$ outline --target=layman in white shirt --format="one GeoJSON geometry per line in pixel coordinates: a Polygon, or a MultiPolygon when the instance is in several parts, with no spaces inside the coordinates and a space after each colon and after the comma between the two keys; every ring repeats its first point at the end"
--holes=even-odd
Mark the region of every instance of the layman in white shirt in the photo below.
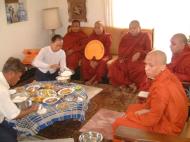
{"type": "Polygon", "coordinates": [[[58,75],[58,71],[61,70],[61,71],[68,70],[69,70],[66,65],[66,56],[64,50],[62,50],[63,42],[63,40],[61,36],[59,35],[54,35],[51,40],[51,42],[50,46],[49,46],[42,48],[32,63],[33,66],[37,67],[37,69],[35,75],[35,80],[40,81],[48,81],[55,80],[55,79],[58,75]]]}
{"type": "Polygon", "coordinates": [[[0,72],[0,141],[3,142],[17,142],[17,135],[16,130],[15,130],[10,126],[8,124],[6,120],[4,119],[18,119],[23,117],[29,114],[38,110],[38,106],[32,106],[24,110],[21,110],[17,108],[17,107],[12,101],[10,97],[9,90],[10,86],[14,86],[20,79],[20,78],[25,70],[24,66],[19,59],[17,59],[12,57],[8,59],[4,65],[2,72],[0,72]]]}

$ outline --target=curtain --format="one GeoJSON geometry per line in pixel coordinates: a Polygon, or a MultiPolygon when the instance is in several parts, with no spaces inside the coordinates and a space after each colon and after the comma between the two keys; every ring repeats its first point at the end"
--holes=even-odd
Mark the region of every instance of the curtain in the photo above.
{"type": "Polygon", "coordinates": [[[112,0],[104,0],[105,12],[105,25],[107,26],[111,26],[109,27],[113,26],[113,18],[112,11],[113,13],[112,6],[113,8],[112,4],[112,0]]]}

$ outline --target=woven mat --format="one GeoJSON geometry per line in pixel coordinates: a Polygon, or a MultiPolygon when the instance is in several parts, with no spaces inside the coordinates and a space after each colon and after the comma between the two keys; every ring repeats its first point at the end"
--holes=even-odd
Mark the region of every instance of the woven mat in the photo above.
{"type": "Polygon", "coordinates": [[[104,109],[100,109],[86,124],[80,129],[80,132],[94,131],[102,133],[103,137],[107,140],[111,140],[112,138],[112,124],[115,120],[116,118],[121,116],[125,114],[123,112],[119,112],[106,109],[102,108],[104,109]]]}

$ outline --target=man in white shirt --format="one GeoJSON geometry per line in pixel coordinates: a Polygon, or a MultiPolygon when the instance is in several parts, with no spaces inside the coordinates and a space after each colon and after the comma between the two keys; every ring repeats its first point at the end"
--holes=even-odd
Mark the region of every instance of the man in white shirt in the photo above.
{"type": "Polygon", "coordinates": [[[37,111],[38,107],[36,106],[31,106],[31,107],[24,110],[22,110],[18,109],[16,105],[12,102],[10,97],[9,90],[10,86],[14,86],[20,79],[21,76],[25,70],[24,66],[23,65],[20,60],[12,57],[8,59],[4,65],[2,72],[0,72],[0,141],[3,142],[17,142],[17,135],[16,130],[15,130],[10,126],[8,124],[4,119],[18,119],[23,117],[33,112],[37,111]]]}
{"type": "Polygon", "coordinates": [[[35,80],[40,81],[46,81],[55,80],[56,76],[58,76],[58,72],[59,70],[63,71],[67,69],[68,71],[68,69],[66,66],[66,56],[64,50],[62,50],[63,42],[63,40],[61,36],[59,35],[54,35],[51,40],[51,42],[50,46],[45,47],[41,49],[39,53],[35,58],[32,64],[33,66],[37,67],[37,70],[35,74],[35,80]]]}

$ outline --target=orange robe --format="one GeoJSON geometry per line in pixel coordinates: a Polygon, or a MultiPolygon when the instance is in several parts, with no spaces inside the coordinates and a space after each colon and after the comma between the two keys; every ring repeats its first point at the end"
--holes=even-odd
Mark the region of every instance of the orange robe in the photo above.
{"type": "Polygon", "coordinates": [[[66,53],[66,57],[67,67],[73,70],[74,70],[78,67],[79,63],[80,59],[81,60],[84,48],[85,42],[86,37],[87,39],[87,35],[81,31],[79,32],[70,32],[66,34],[63,38],[63,48],[66,53]],[[67,52],[72,49],[73,51],[74,52],[69,55],[67,55],[67,52]]]}
{"type": "Polygon", "coordinates": [[[129,106],[125,116],[116,119],[112,126],[113,126],[113,130],[114,132],[116,128],[121,125],[129,127],[137,128],[141,129],[158,133],[166,134],[171,135],[175,135],[179,134],[182,130],[185,124],[188,114],[187,98],[186,96],[183,88],[180,81],[178,80],[176,76],[167,69],[166,69],[158,75],[155,80],[153,80],[150,88],[149,89],[149,95],[146,102],[142,104],[133,104],[129,106]],[[150,109],[150,112],[140,115],[135,114],[136,110],[137,111],[143,109],[150,109]]]}
{"type": "Polygon", "coordinates": [[[152,50],[151,46],[151,42],[149,37],[148,34],[140,32],[139,35],[135,36],[133,36],[129,33],[128,33],[122,38],[120,43],[118,52],[119,54],[119,58],[109,66],[109,73],[108,75],[111,83],[115,86],[130,85],[128,84],[134,83],[139,87],[143,79],[144,81],[145,76],[144,65],[144,59],[147,53],[152,50]],[[133,55],[138,52],[140,52],[140,57],[137,61],[133,62],[131,60],[133,55]],[[120,63],[119,59],[122,59],[125,61],[121,63],[120,63]]]}
{"type": "Polygon", "coordinates": [[[182,52],[178,54],[172,56],[172,59],[170,64],[168,64],[168,68],[181,80],[179,81],[188,81],[189,83],[190,79],[190,47],[188,46],[186,46],[182,52]]]}
{"type": "Polygon", "coordinates": [[[82,61],[81,69],[81,73],[84,80],[84,81],[88,81],[89,80],[94,76],[96,76],[94,81],[100,82],[102,79],[102,77],[106,75],[107,69],[107,64],[106,64],[109,59],[111,58],[110,49],[112,41],[111,40],[111,35],[108,33],[103,33],[102,35],[98,35],[93,32],[89,37],[88,40],[88,42],[92,40],[99,40],[104,46],[104,53],[105,51],[103,58],[100,60],[95,60],[98,62],[98,66],[97,64],[96,68],[92,68],[90,65],[90,60],[89,60],[84,57],[82,61]],[[106,58],[107,56],[107,60],[103,60],[106,58]]]}

